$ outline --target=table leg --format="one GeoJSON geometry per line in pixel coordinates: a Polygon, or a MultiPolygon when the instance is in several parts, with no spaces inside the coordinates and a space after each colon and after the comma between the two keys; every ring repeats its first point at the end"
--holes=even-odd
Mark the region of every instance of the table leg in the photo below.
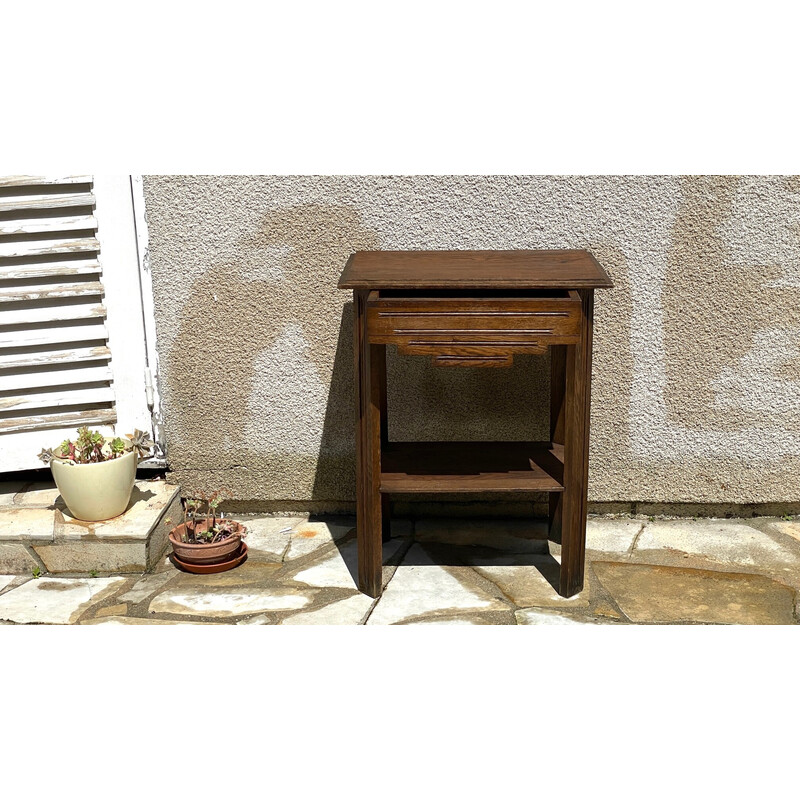
{"type": "MultiPolygon", "coordinates": [[[[371,347],[371,361],[370,368],[375,374],[378,384],[378,406],[380,417],[380,441],[381,453],[388,442],[387,382],[386,359],[386,345],[380,345],[371,347]]],[[[390,500],[388,494],[381,494],[381,501],[382,541],[387,543],[391,538],[390,500]]]]}
{"type": "Polygon", "coordinates": [[[564,365],[563,431],[564,435],[564,488],[560,502],[561,561],[559,595],[570,597],[583,589],[587,506],[590,397],[592,357],[593,290],[582,290],[582,328],[580,342],[565,348],[564,365]]]}
{"type": "Polygon", "coordinates": [[[382,503],[380,491],[381,409],[381,369],[374,368],[380,364],[385,351],[384,346],[370,345],[367,338],[366,307],[367,291],[354,291],[355,324],[354,329],[355,385],[357,400],[356,468],[357,478],[357,522],[358,574],[359,590],[373,598],[381,595],[382,573],[382,503]]]}
{"type": "MultiPolygon", "coordinates": [[[[550,443],[564,445],[564,425],[566,365],[566,346],[562,345],[550,346],[551,375],[550,386],[550,443]]],[[[549,497],[549,539],[561,544],[562,536],[563,492],[550,492],[549,497]]]]}

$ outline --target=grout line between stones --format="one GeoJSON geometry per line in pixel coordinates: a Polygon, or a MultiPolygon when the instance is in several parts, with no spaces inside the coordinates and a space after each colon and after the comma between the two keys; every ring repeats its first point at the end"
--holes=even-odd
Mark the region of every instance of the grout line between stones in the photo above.
{"type": "Polygon", "coordinates": [[[15,493],[12,498],[12,506],[17,505],[20,497],[26,493],[30,487],[34,485],[34,482],[28,482],[22,486],[19,492],[15,493]]]}
{"type": "Polygon", "coordinates": [[[636,534],[627,553],[628,558],[631,559],[635,550],[639,540],[647,525],[645,521],[639,530],[636,534]]]}
{"type": "Polygon", "coordinates": [[[365,626],[368,620],[381,598],[375,598],[369,609],[358,624],[362,626],[365,626]]]}
{"type": "Polygon", "coordinates": [[[416,520],[411,519],[411,534],[405,545],[405,549],[398,551],[398,560],[396,565],[394,565],[394,570],[387,581],[382,587],[381,596],[376,598],[365,616],[359,624],[366,625],[368,620],[382,598],[384,592],[390,583],[399,568],[402,564],[407,554],[415,542],[416,530],[416,520]]]}
{"type": "Polygon", "coordinates": [[[286,563],[286,557],[292,544],[294,528],[297,526],[293,526],[287,533],[287,539],[280,557],[280,562],[282,565],[286,563]]]}
{"type": "Polygon", "coordinates": [[[46,566],[41,558],[32,546],[26,541],[21,542],[23,546],[39,567],[42,575],[49,574],[46,566]]]}

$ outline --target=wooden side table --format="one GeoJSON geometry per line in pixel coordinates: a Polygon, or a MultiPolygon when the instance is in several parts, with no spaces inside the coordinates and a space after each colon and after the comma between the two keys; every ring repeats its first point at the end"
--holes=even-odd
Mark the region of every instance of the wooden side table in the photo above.
{"type": "Polygon", "coordinates": [[[579,250],[549,251],[391,251],[355,253],[348,261],[337,286],[354,291],[355,382],[357,398],[357,532],[359,589],[374,598],[382,591],[382,540],[388,539],[388,495],[395,493],[513,492],[548,491],[550,537],[561,542],[560,595],[570,597],[583,588],[587,489],[593,305],[594,290],[614,285],[590,252],[579,250]],[[386,346],[395,344],[401,354],[427,356],[440,367],[510,367],[515,354],[551,352],[550,442],[389,442],[386,399],[386,346]]]}

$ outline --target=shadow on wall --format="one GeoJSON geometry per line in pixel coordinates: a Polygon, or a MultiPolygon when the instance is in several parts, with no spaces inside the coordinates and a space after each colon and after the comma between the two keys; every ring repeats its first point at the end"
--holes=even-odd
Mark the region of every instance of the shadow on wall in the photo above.
{"type": "Polygon", "coordinates": [[[275,264],[275,252],[282,253],[280,267],[264,268],[264,277],[248,278],[238,262],[225,262],[214,265],[195,282],[184,300],[166,374],[171,404],[180,432],[170,444],[170,467],[179,470],[188,490],[209,489],[212,481],[235,491],[242,500],[272,495],[277,499],[303,499],[312,483],[320,493],[330,489],[325,477],[315,478],[319,449],[339,462],[355,448],[352,415],[352,365],[352,326],[349,305],[341,314],[346,295],[335,287],[346,259],[356,250],[381,248],[378,235],[364,226],[359,214],[349,207],[306,204],[272,211],[265,216],[257,234],[241,241],[244,251],[264,252],[264,265],[275,264]]]}
{"type": "MultiPolygon", "coordinates": [[[[354,319],[353,304],[350,299],[342,307],[338,330],[337,341],[325,411],[311,496],[312,501],[318,502],[331,501],[355,501],[355,426],[354,357],[354,319]]],[[[347,297],[347,293],[341,292],[342,296],[347,297]]]]}
{"type": "MultiPolygon", "coordinates": [[[[789,430],[800,429],[800,405],[796,402],[800,341],[800,316],[797,303],[797,288],[783,271],[790,268],[778,257],[770,263],[741,263],[732,247],[732,238],[768,241],[775,234],[756,224],[749,232],[744,225],[754,225],[750,218],[765,202],[740,176],[690,176],[681,179],[682,200],[673,230],[663,288],[667,409],[670,422],[700,429],[731,430],[768,425],[789,430]]],[[[800,188],[797,179],[783,179],[784,190],[796,194],[800,188]]],[[[800,231],[794,230],[795,247],[800,247],[800,231]]]]}
{"type": "MultiPolygon", "coordinates": [[[[183,304],[166,375],[171,408],[176,417],[170,448],[170,464],[188,491],[234,487],[238,503],[289,508],[352,503],[355,498],[355,419],[353,383],[353,315],[351,298],[335,286],[348,257],[355,251],[382,249],[381,236],[366,226],[356,209],[339,205],[305,204],[270,211],[262,220],[258,232],[241,240],[242,250],[264,254],[258,273],[251,278],[237,261],[221,262],[208,269],[193,285],[183,304]]],[[[435,369],[427,358],[399,358],[391,347],[388,356],[390,437],[394,439],[533,440],[548,438],[549,361],[547,357],[517,357],[509,370],[435,369]]]]}
{"type": "MultiPolygon", "coordinates": [[[[549,357],[517,355],[511,368],[497,370],[449,369],[432,366],[429,357],[400,357],[393,346],[387,349],[387,398],[390,439],[399,441],[454,440],[541,440],[549,437],[549,357]]],[[[338,336],[311,499],[318,501],[355,501],[355,430],[356,418],[354,386],[353,303],[348,300],[342,310],[338,336]]],[[[491,501],[496,504],[500,497],[495,494],[469,495],[398,496],[393,499],[407,516],[411,500],[427,513],[436,513],[436,507],[447,502],[449,511],[456,511],[455,503],[470,505],[491,501]]],[[[530,513],[530,503],[547,500],[539,493],[515,495],[515,503],[505,503],[506,513],[530,513]]]]}

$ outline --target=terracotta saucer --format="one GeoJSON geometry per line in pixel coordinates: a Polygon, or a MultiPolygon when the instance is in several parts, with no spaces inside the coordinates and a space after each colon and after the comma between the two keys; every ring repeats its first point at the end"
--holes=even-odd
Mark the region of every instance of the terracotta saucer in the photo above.
{"type": "Polygon", "coordinates": [[[240,548],[234,557],[224,562],[213,564],[193,564],[183,561],[174,554],[174,552],[169,555],[174,564],[184,571],[196,574],[213,574],[223,572],[234,568],[240,565],[247,557],[248,549],[246,543],[242,542],[240,548]]]}

